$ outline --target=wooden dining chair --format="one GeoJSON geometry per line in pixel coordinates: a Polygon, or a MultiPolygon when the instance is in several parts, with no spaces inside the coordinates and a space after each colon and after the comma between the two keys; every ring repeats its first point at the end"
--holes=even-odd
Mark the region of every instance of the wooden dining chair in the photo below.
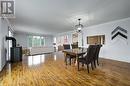
{"type": "MultiPolygon", "coordinates": [[[[69,63],[71,66],[71,60],[76,58],[76,55],[73,55],[67,54],[65,58],[66,66],[67,64],[67,59],[69,59],[69,63]]],[[[70,44],[63,44],[64,50],[69,49],[70,49],[70,44]]]]}
{"type": "Polygon", "coordinates": [[[78,48],[78,44],[71,44],[72,48],[73,49],[77,49],[78,48]]]}
{"type": "Polygon", "coordinates": [[[96,69],[96,61],[98,66],[99,64],[99,53],[102,46],[103,45],[96,45],[96,53],[94,57],[94,65],[96,69]]]}
{"type": "Polygon", "coordinates": [[[70,49],[70,44],[63,44],[64,50],[69,49],[70,49]]]}
{"type": "Polygon", "coordinates": [[[93,59],[96,52],[96,46],[94,45],[89,45],[89,47],[87,53],[83,58],[79,58],[77,59],[78,65],[78,71],[79,69],[79,65],[80,63],[88,65],[87,66],[88,74],[89,72],[89,64],[91,64],[92,71],[94,69],[93,65],[94,59],[93,59]]]}

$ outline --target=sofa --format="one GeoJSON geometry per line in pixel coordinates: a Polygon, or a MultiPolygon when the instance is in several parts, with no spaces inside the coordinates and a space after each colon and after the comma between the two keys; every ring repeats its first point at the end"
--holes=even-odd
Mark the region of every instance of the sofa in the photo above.
{"type": "Polygon", "coordinates": [[[54,47],[52,46],[46,46],[42,47],[31,47],[30,50],[30,55],[42,54],[46,53],[50,53],[54,52],[54,47]]]}

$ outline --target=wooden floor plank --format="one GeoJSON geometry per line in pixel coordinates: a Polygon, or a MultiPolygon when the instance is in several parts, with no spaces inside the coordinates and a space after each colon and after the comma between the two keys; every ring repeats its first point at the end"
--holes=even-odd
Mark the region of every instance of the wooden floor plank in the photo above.
{"type": "Polygon", "coordinates": [[[64,62],[64,56],[61,52],[57,52],[57,53],[43,55],[39,55],[31,57],[32,56],[26,57],[24,56],[22,62],[10,64],[8,63],[1,73],[0,74],[0,86],[130,86],[130,76],[129,78],[130,72],[130,64],[128,63],[121,62],[112,60],[104,59],[100,59],[100,66],[99,66],[95,69],[92,71],[90,68],[90,72],[88,75],[87,71],[86,66],[82,67],[80,67],[80,71],[77,71],[77,66],[74,64],[66,66],[64,62]]]}

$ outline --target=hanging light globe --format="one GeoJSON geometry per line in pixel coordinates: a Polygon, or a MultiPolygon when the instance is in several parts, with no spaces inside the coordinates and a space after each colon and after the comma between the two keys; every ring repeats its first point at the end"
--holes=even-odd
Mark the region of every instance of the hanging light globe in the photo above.
{"type": "Polygon", "coordinates": [[[79,23],[80,24],[75,25],[76,31],[77,32],[81,32],[81,31],[83,27],[83,26],[80,21],[81,21],[81,18],[78,19],[79,23]]]}

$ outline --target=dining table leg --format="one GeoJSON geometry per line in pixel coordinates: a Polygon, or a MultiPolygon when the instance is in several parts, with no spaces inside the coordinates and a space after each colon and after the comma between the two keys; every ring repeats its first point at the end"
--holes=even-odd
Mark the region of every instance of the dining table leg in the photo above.
{"type": "Polygon", "coordinates": [[[75,61],[75,65],[77,65],[77,63],[78,55],[76,55],[75,61]]]}
{"type": "Polygon", "coordinates": [[[67,66],[67,55],[64,51],[64,56],[65,60],[64,60],[67,66]]]}

